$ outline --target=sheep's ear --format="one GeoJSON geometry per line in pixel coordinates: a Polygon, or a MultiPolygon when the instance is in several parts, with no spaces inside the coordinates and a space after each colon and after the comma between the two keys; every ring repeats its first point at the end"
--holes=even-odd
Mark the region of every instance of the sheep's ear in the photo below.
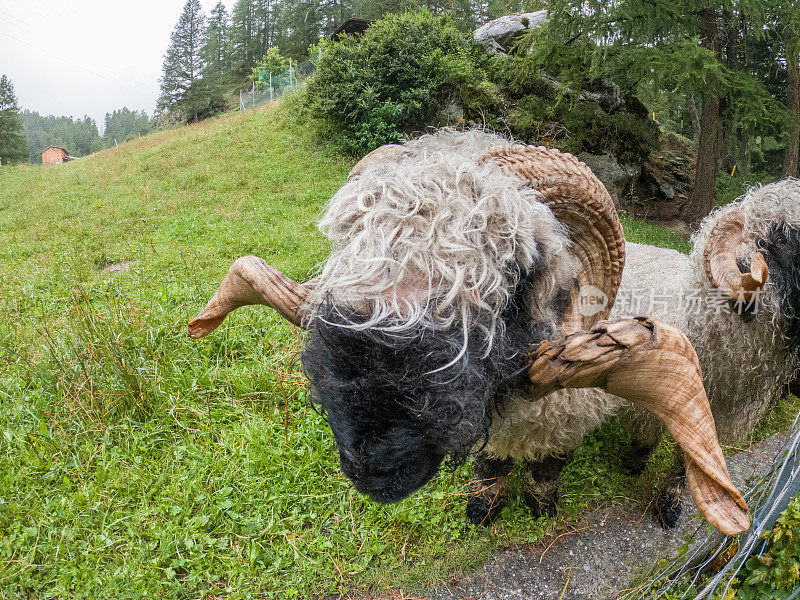
{"type": "Polygon", "coordinates": [[[239,307],[258,304],[270,306],[295,325],[300,325],[301,319],[299,312],[300,306],[313,287],[313,280],[305,284],[297,283],[269,265],[263,259],[253,256],[245,256],[236,260],[230,268],[215,294],[200,313],[190,321],[188,328],[188,336],[197,339],[209,334],[221,324],[227,314],[239,307]]]}
{"type": "Polygon", "coordinates": [[[713,526],[728,535],[744,532],[750,525],[745,501],[730,479],[722,452],[717,439],[714,422],[702,381],[702,375],[696,353],[685,335],[678,330],[656,319],[640,318],[601,322],[589,331],[572,334],[557,343],[543,341],[534,352],[528,374],[537,399],[557,389],[598,387],[647,409],[663,422],[684,451],[689,486],[698,509],[713,526]]]}

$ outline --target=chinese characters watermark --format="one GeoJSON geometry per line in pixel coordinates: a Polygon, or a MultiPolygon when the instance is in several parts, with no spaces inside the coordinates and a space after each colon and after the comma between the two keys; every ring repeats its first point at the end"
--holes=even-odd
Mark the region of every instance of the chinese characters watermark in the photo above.
{"type": "MultiPolygon", "coordinates": [[[[632,288],[620,289],[614,304],[614,312],[618,314],[641,315],[676,313],[687,315],[698,315],[705,311],[716,315],[727,313],[754,315],[759,312],[761,305],[761,289],[749,293],[749,297],[745,297],[744,290],[740,291],[736,301],[732,300],[733,296],[730,290],[715,288],[684,288],[677,290],[665,288],[632,288]]],[[[603,291],[592,285],[585,285],[580,288],[578,296],[578,309],[582,316],[591,317],[607,309],[609,298],[603,291]]]]}

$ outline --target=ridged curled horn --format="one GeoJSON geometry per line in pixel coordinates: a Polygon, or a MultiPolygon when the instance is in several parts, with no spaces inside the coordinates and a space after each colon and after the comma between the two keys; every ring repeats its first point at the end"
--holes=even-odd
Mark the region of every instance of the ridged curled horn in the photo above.
{"type": "Polygon", "coordinates": [[[540,398],[558,389],[597,387],[628,400],[648,410],[666,426],[684,452],[688,484],[698,509],[712,525],[727,535],[742,533],[750,527],[746,502],[731,481],[717,437],[709,402],[703,386],[702,374],[696,353],[686,336],[677,329],[657,319],[641,317],[600,323],[590,330],[571,334],[558,341],[544,341],[533,351],[528,375],[532,386],[532,399],[540,398]]]}
{"type": "Polygon", "coordinates": [[[580,263],[579,273],[571,291],[571,302],[563,322],[563,333],[590,329],[596,323],[608,317],[620,286],[625,259],[625,243],[623,231],[612,200],[606,188],[587,166],[572,155],[541,146],[514,145],[489,148],[483,152],[479,160],[492,160],[510,175],[517,177],[526,185],[540,192],[544,202],[551,210],[557,219],[568,227],[572,253],[580,263]],[[588,301],[592,295],[599,306],[581,308],[580,303],[588,301]]]}
{"type": "Polygon", "coordinates": [[[282,316],[295,325],[301,325],[302,316],[299,309],[304,300],[313,288],[314,280],[301,285],[268,264],[263,259],[253,256],[245,256],[237,259],[230,268],[215,294],[198,315],[190,321],[188,328],[189,337],[196,339],[206,336],[219,326],[227,315],[232,311],[246,305],[266,305],[278,311],[282,316]]]}
{"type": "Polygon", "coordinates": [[[758,251],[752,256],[749,273],[742,273],[737,263],[736,251],[742,240],[745,217],[741,210],[732,210],[722,216],[712,228],[704,247],[704,265],[706,274],[712,285],[728,294],[732,301],[740,301],[751,302],[757,294],[762,291],[768,277],[768,268],[763,255],[758,251]]]}

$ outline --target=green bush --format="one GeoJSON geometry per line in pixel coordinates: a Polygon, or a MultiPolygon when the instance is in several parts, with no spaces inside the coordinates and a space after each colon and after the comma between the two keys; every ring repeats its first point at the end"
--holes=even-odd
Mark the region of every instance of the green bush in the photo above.
{"type": "Polygon", "coordinates": [[[613,153],[622,163],[642,163],[658,143],[658,127],[651,121],[626,110],[610,113],[603,112],[596,103],[583,101],[559,103],[538,95],[530,94],[520,99],[508,116],[509,127],[516,138],[536,144],[546,137],[558,145],[575,154],[586,152],[596,154],[613,153]]]}
{"type": "Polygon", "coordinates": [[[290,68],[290,64],[289,59],[283,56],[277,46],[271,46],[262,58],[253,68],[250,77],[251,81],[255,82],[257,87],[263,89],[269,85],[269,78],[271,74],[273,77],[281,75],[290,68]]]}
{"type": "Polygon", "coordinates": [[[740,583],[735,595],[736,600],[775,600],[786,598],[800,583],[800,496],[797,496],[789,505],[779,518],[771,532],[765,532],[764,536],[768,541],[763,553],[750,557],[737,577],[740,583]]]}
{"type": "Polygon", "coordinates": [[[422,131],[429,126],[440,126],[483,115],[486,108],[497,101],[482,65],[486,60],[483,49],[475,45],[449,18],[437,16],[426,10],[387,16],[374,23],[362,37],[344,36],[337,41],[325,39],[311,55],[316,55],[316,73],[309,81],[305,94],[305,104],[312,116],[320,120],[325,131],[335,137],[344,151],[353,154],[362,154],[382,144],[396,142],[405,134],[422,131]]]}
{"type": "Polygon", "coordinates": [[[630,93],[623,93],[624,104],[617,106],[607,106],[591,99],[583,92],[606,92],[611,85],[587,58],[590,54],[576,46],[559,45],[549,38],[545,29],[532,31],[523,38],[513,54],[490,58],[490,77],[512,107],[506,114],[509,129],[515,137],[530,143],[540,143],[544,137],[557,146],[576,154],[583,152],[596,154],[613,153],[621,162],[642,163],[658,144],[659,130],[642,103],[630,93]]]}

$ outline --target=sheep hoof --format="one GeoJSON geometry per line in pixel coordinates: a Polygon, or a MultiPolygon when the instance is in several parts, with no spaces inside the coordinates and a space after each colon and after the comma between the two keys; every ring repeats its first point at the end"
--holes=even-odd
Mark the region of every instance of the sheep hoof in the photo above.
{"type": "Polygon", "coordinates": [[[678,521],[682,511],[682,502],[680,496],[669,490],[663,490],[655,500],[655,509],[656,517],[660,525],[665,529],[671,529],[675,527],[678,521]]]}
{"type": "Polygon", "coordinates": [[[558,489],[548,494],[537,494],[529,492],[525,492],[524,496],[524,500],[530,510],[533,517],[538,518],[542,516],[551,517],[555,515],[557,511],[558,489]]]}
{"type": "Polygon", "coordinates": [[[476,526],[481,526],[486,527],[490,526],[505,505],[505,499],[502,499],[495,495],[483,494],[476,494],[471,496],[467,502],[466,509],[466,515],[469,522],[476,526]]]}

